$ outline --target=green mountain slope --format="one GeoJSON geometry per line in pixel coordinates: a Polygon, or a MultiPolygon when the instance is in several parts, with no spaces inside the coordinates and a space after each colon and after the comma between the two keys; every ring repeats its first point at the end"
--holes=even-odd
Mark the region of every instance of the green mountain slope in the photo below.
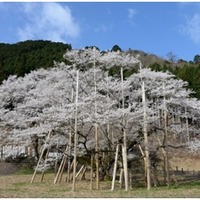
{"type": "Polygon", "coordinates": [[[40,40],[34,41],[28,40],[30,41],[21,42],[14,44],[8,44],[0,43],[0,83],[10,75],[13,75],[22,76],[27,73],[28,73],[32,70],[43,67],[43,68],[47,68],[53,66],[53,60],[60,61],[64,60],[63,59],[63,55],[66,51],[67,49],[71,49],[71,45],[70,44],[66,44],[40,40]]]}
{"type": "MultiPolygon", "coordinates": [[[[24,76],[24,74],[28,73],[33,70],[40,68],[48,68],[53,66],[53,61],[67,61],[63,59],[63,54],[68,50],[72,49],[71,45],[62,43],[40,40],[33,41],[29,39],[28,41],[16,43],[17,44],[8,44],[0,43],[0,83],[10,75],[24,76]]],[[[174,74],[179,78],[185,81],[189,82],[189,87],[196,92],[195,96],[200,99],[200,58],[198,59],[196,58],[197,54],[194,58],[195,58],[194,62],[187,62],[181,59],[175,62],[164,59],[159,57],[155,55],[146,53],[140,50],[132,50],[130,49],[126,52],[129,53],[133,56],[139,55],[139,59],[140,59],[144,67],[149,67],[154,70],[159,71],[164,71],[168,70],[174,74]]],[[[115,75],[121,72],[116,68],[110,70],[109,75],[115,75]]],[[[133,69],[126,70],[124,75],[128,76],[135,72],[135,68],[131,68],[133,69]]],[[[118,45],[114,45],[112,50],[122,50],[118,45]]]]}

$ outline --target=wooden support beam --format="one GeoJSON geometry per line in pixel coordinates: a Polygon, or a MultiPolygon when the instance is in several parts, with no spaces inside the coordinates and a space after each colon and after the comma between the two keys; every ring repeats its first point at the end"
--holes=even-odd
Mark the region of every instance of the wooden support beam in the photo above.
{"type": "Polygon", "coordinates": [[[116,148],[115,161],[114,165],[113,174],[112,182],[111,191],[113,191],[115,186],[116,175],[117,167],[118,156],[119,150],[119,143],[116,148]]]}

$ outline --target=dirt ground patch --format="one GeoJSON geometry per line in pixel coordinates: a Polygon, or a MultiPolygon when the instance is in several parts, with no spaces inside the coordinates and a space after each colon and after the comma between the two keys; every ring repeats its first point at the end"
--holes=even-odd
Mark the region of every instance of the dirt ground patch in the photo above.
{"type": "Polygon", "coordinates": [[[177,158],[172,158],[170,161],[171,165],[174,170],[176,169],[176,165],[180,171],[182,169],[185,171],[189,170],[190,171],[194,171],[192,170],[199,171],[200,171],[200,159],[198,158],[199,159],[189,158],[179,158],[175,157],[177,158]]]}
{"type": "Polygon", "coordinates": [[[10,175],[14,173],[18,170],[19,170],[19,168],[16,164],[12,163],[0,162],[0,175],[10,175]]]}
{"type": "Polygon", "coordinates": [[[177,166],[179,170],[182,170],[187,171],[187,170],[191,171],[195,170],[196,171],[200,171],[200,155],[195,155],[190,152],[186,149],[180,149],[178,150],[174,150],[171,152],[169,153],[171,154],[170,163],[172,167],[173,171],[174,169],[175,171],[177,166]]]}

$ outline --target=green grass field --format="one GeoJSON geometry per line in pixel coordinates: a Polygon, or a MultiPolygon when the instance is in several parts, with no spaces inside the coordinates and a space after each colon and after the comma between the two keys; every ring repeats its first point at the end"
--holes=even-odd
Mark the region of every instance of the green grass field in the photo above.
{"type": "MultiPolygon", "coordinates": [[[[116,185],[116,190],[112,191],[110,190],[111,186],[111,182],[109,181],[100,182],[100,189],[98,190],[93,189],[92,191],[90,188],[90,181],[88,180],[76,181],[76,190],[72,192],[72,184],[64,181],[60,183],[54,184],[54,173],[49,173],[45,174],[43,182],[40,182],[41,175],[39,173],[36,177],[35,181],[31,185],[30,181],[33,173],[29,173],[23,174],[24,173],[19,173],[14,175],[0,176],[0,198],[60,198],[58,197],[67,198],[75,197],[82,198],[98,198],[96,197],[105,198],[134,198],[138,197],[143,198],[148,197],[157,198],[166,198],[164,197],[173,198],[183,198],[188,197],[186,198],[200,197],[200,181],[189,183],[184,183],[176,185],[172,185],[168,188],[167,186],[152,187],[151,191],[147,191],[145,187],[136,186],[132,188],[127,192],[119,188],[118,182],[116,185]]],[[[94,187],[95,189],[95,182],[94,187]]]]}

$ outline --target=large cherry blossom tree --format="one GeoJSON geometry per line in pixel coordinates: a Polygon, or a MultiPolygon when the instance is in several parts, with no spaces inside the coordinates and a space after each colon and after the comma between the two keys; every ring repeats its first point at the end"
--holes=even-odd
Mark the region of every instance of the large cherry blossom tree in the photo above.
{"type": "MultiPolygon", "coordinates": [[[[1,133],[0,135],[2,143],[9,144],[30,146],[38,138],[43,138],[43,148],[61,146],[69,146],[67,154],[70,158],[75,156],[80,157],[96,156],[97,179],[101,170],[99,159],[103,153],[107,152],[107,165],[105,171],[113,165],[115,150],[119,144],[122,145],[122,152],[125,183],[125,189],[128,190],[128,170],[129,154],[135,144],[143,144],[148,168],[151,164],[149,152],[148,136],[155,133],[159,138],[163,138],[163,143],[165,147],[164,151],[167,155],[168,142],[167,138],[169,132],[177,136],[182,134],[186,138],[185,142],[191,150],[196,151],[199,147],[197,139],[193,141],[191,135],[198,133],[200,112],[200,104],[198,100],[190,97],[191,91],[186,89],[187,83],[181,80],[176,79],[173,75],[167,72],[155,72],[145,68],[143,69],[139,60],[123,52],[101,52],[95,48],[88,48],[86,49],[68,51],[64,56],[70,64],[59,63],[55,62],[53,68],[47,70],[41,69],[34,71],[22,77],[10,76],[0,87],[0,123],[1,133]],[[113,67],[120,67],[120,77],[113,77],[108,75],[108,70],[113,67]],[[137,70],[137,72],[128,77],[124,77],[124,70],[134,66],[137,70]],[[45,142],[47,137],[50,132],[52,132],[47,145],[45,142]],[[179,124],[175,119],[179,119],[179,124]]],[[[148,175],[148,189],[150,189],[151,180],[148,175]]],[[[97,188],[100,181],[97,180],[97,188]]]]}

